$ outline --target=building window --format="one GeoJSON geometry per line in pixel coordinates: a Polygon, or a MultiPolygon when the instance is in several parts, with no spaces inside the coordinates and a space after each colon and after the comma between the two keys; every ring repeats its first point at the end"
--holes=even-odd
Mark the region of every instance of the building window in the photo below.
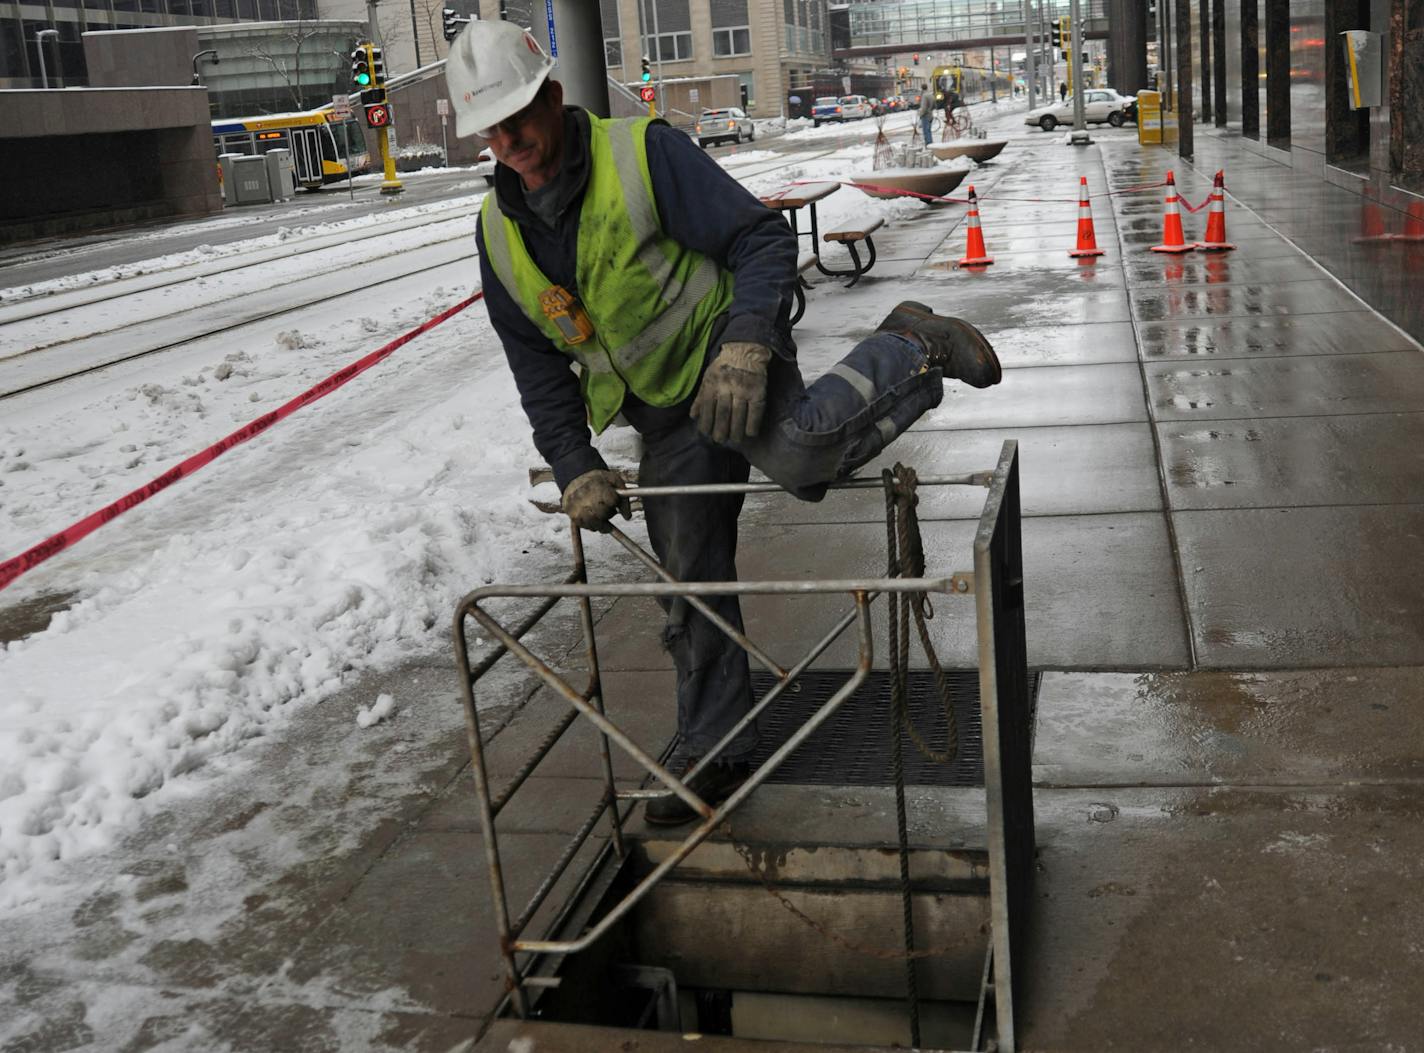
{"type": "Polygon", "coordinates": [[[721,28],[733,28],[749,24],[747,0],[711,0],[710,4],[711,24],[714,29],[721,28]]]}
{"type": "Polygon", "coordinates": [[[605,52],[605,62],[608,67],[622,66],[622,56],[621,25],[618,7],[618,0],[601,0],[601,18],[605,52]]]}
{"type": "Polygon", "coordinates": [[[619,67],[623,66],[622,53],[622,44],[621,39],[616,37],[604,39],[605,57],[605,63],[607,67],[619,67]]]}
{"type": "Polygon", "coordinates": [[[713,30],[713,54],[719,57],[751,54],[750,28],[746,26],[719,28],[713,30]]]}
{"type": "Polygon", "coordinates": [[[661,61],[676,61],[692,59],[692,36],[689,32],[662,33],[655,39],[654,58],[661,61]]]}

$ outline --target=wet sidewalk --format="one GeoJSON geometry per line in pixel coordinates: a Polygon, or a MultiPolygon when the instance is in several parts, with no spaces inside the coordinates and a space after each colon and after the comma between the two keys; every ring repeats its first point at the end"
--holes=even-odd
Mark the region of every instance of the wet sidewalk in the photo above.
{"type": "MultiPolygon", "coordinates": [[[[1159,180],[1171,165],[1188,200],[1205,198],[1210,177],[1114,132],[1076,151],[1039,132],[1015,136],[998,163],[975,174],[992,267],[962,272],[963,208],[940,208],[877,233],[880,263],[852,290],[818,277],[797,335],[807,374],[827,368],[903,298],[976,320],[1001,350],[1005,382],[984,393],[958,386],[888,456],[941,475],[991,467],[1005,438],[1021,444],[1029,663],[1042,672],[1034,752],[1040,867],[1020,1048],[1039,1050],[1409,1049],[1419,1038],[1418,979],[1424,954],[1424,740],[1419,713],[1424,653],[1423,361],[1419,349],[1255,216],[1237,207],[1227,216],[1233,254],[1160,257],[1161,191],[1094,198],[1101,259],[1071,261],[1079,173],[1097,195],[1159,180]]],[[[252,795],[146,833],[146,867],[70,914],[29,918],[0,939],[31,950],[0,952],[0,1015],[31,1022],[0,1050],[465,1048],[486,1031],[503,992],[462,728],[447,719],[416,743],[396,729],[362,741],[369,761],[351,782],[302,799],[282,796],[298,770],[343,747],[335,705],[318,710],[305,737],[253,760],[252,795]],[[333,825],[325,859],[299,869],[282,865],[287,810],[328,809],[333,825]],[[261,892],[235,904],[225,892],[267,873],[261,892]]],[[[814,506],[778,496],[748,502],[740,565],[743,579],[878,576],[886,558],[881,494],[839,493],[814,506]]],[[[590,806],[600,784],[593,736],[580,727],[526,786],[500,825],[513,899],[521,902],[590,806]]],[[[598,622],[609,709],[654,751],[672,735],[671,677],[651,603],[618,602],[598,622]]],[[[498,685],[490,764],[500,786],[563,712],[548,695],[509,679],[498,685]]],[[[980,494],[926,492],[919,509],[930,567],[967,568],[980,494]]],[[[749,632],[785,662],[830,626],[832,612],[760,599],[746,603],[749,632]]],[[[439,656],[383,680],[401,710],[435,706],[457,718],[449,659],[439,656]]],[[[972,665],[972,625],[948,608],[931,624],[947,665],[972,665]]],[[[589,550],[604,580],[632,573],[596,538],[589,550]]],[[[538,642],[542,654],[568,654],[557,623],[538,642]]],[[[1206,213],[1185,217],[1189,237],[1201,235],[1206,213]]],[[[833,650],[824,665],[846,666],[847,651],[833,650]]],[[[817,952],[813,933],[795,953],[817,952]]]]}

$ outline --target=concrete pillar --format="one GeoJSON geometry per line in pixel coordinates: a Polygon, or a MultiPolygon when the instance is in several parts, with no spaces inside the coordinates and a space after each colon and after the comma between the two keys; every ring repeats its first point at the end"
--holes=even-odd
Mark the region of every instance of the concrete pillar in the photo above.
{"type": "Polygon", "coordinates": [[[1133,95],[1140,89],[1147,87],[1146,48],[1149,32],[1144,4],[1135,0],[1108,0],[1109,37],[1108,44],[1108,72],[1109,84],[1122,94],[1133,95]]]}
{"type": "Polygon", "coordinates": [[[542,4],[537,6],[532,32],[535,38],[558,60],[552,76],[563,85],[565,103],[579,106],[598,116],[610,116],[600,5],[579,0],[553,0],[553,41],[542,4]]]}

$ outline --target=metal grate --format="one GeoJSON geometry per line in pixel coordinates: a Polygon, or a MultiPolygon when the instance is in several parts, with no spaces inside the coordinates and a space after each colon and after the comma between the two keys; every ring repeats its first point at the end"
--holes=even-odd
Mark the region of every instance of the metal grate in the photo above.
{"type": "MultiPolygon", "coordinates": [[[[872,671],[859,690],[770,777],[769,782],[787,784],[891,786],[890,685],[888,670],[872,671]]],[[[910,785],[975,786],[983,785],[983,762],[978,675],[976,670],[945,671],[959,728],[959,751],[953,763],[939,764],[922,754],[907,737],[903,753],[905,780],[910,785]]],[[[850,677],[850,670],[809,670],[759,719],[759,744],[752,758],[753,769],[788,739],[794,731],[850,677]]],[[[915,670],[908,674],[909,712],[921,739],[940,752],[947,746],[943,710],[931,671],[915,670]]],[[[752,673],[755,696],[760,697],[777,682],[767,673],[752,673]]],[[[1036,698],[1038,674],[1029,674],[1030,709],[1036,698]]]]}

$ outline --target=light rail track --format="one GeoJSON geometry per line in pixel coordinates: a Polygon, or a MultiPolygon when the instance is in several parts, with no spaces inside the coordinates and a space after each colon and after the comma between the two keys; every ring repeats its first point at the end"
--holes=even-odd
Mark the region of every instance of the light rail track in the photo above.
{"type": "MultiPolygon", "coordinates": [[[[0,401],[48,388],[92,373],[147,357],[182,348],[194,343],[286,315],[298,313],[319,305],[328,305],[337,300],[362,293],[386,284],[476,258],[473,251],[393,273],[387,273],[372,281],[346,288],[335,294],[327,290],[320,295],[303,298],[300,302],[244,316],[227,323],[184,335],[177,339],[85,363],[78,367],[49,375],[35,363],[19,363],[21,377],[0,380],[0,401]]],[[[24,356],[15,356],[0,362],[0,379],[12,372],[12,363],[34,352],[26,352],[24,356]]],[[[325,276],[319,275],[303,280],[313,281],[325,276]]]]}
{"type": "Polygon", "coordinates": [[[477,213],[479,208],[477,204],[468,208],[458,207],[433,215],[425,215],[389,224],[375,224],[358,232],[336,232],[320,235],[298,244],[257,247],[234,252],[214,261],[209,266],[180,263],[93,283],[78,289],[61,289],[0,301],[0,324],[20,322],[62,311],[89,306],[141,292],[164,288],[203,278],[210,278],[274,260],[284,260],[342,245],[354,245],[380,237],[467,218],[477,213]],[[33,310],[10,313],[10,309],[30,304],[36,305],[33,310]],[[111,287],[120,283],[134,283],[131,287],[116,291],[111,287]]]}

